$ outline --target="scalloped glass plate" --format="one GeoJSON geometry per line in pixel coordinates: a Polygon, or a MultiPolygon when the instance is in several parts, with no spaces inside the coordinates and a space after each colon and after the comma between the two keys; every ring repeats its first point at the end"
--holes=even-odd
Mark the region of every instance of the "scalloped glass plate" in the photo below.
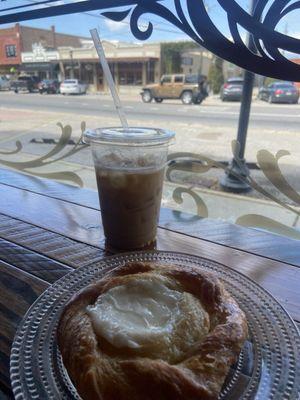
{"type": "Polygon", "coordinates": [[[108,271],[129,261],[154,261],[160,263],[193,265],[214,273],[221,279],[230,293],[237,301],[246,314],[250,333],[236,364],[232,366],[223,387],[219,399],[242,400],[250,399],[273,400],[297,399],[300,387],[300,343],[299,334],[295,325],[287,313],[275,299],[262,288],[241,274],[221,264],[202,258],[181,253],[154,251],[150,252],[129,253],[105,258],[100,262],[75,270],[58,281],[46,290],[29,309],[17,331],[12,348],[10,372],[13,392],[17,400],[28,399],[80,399],[65,370],[56,343],[56,329],[61,312],[72,295],[82,288],[100,278],[108,271]]]}

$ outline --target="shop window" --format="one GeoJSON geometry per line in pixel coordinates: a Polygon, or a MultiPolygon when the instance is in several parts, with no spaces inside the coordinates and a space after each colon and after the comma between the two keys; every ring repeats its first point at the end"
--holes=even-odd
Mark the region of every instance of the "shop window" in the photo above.
{"type": "Polygon", "coordinates": [[[142,63],[120,63],[119,66],[119,83],[122,85],[142,85],[142,63]]]}

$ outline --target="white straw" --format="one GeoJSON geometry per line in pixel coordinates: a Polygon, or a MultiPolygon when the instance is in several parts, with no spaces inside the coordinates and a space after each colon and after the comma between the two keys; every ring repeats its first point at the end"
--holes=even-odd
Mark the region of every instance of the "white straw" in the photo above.
{"type": "Polygon", "coordinates": [[[117,91],[115,85],[104,51],[97,29],[91,29],[90,32],[102,67],[104,75],[108,83],[113,99],[114,103],[120,119],[122,127],[125,129],[128,128],[128,124],[126,116],[123,108],[117,91]]]}

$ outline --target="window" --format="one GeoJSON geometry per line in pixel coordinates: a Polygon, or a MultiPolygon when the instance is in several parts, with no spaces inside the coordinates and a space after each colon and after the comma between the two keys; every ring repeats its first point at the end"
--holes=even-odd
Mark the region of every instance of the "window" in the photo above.
{"type": "Polygon", "coordinates": [[[118,71],[119,80],[119,84],[122,85],[141,85],[142,83],[142,63],[136,63],[132,62],[134,63],[118,63],[119,73],[118,71]]]}
{"type": "Polygon", "coordinates": [[[180,76],[175,76],[174,82],[177,83],[183,83],[183,76],[178,75],[180,76]]]}
{"type": "Polygon", "coordinates": [[[166,83],[171,83],[171,76],[163,76],[161,82],[161,83],[165,84],[166,83]]]}
{"type": "Polygon", "coordinates": [[[182,60],[182,65],[185,65],[189,66],[193,65],[193,58],[191,57],[183,57],[182,60]]]}
{"type": "Polygon", "coordinates": [[[194,75],[187,75],[185,78],[185,82],[189,84],[197,84],[199,80],[199,76],[196,74],[192,74],[194,75]]]}
{"type": "Polygon", "coordinates": [[[6,53],[6,57],[10,58],[11,57],[16,57],[17,53],[16,55],[16,46],[14,45],[6,45],[5,47],[6,53]]]}

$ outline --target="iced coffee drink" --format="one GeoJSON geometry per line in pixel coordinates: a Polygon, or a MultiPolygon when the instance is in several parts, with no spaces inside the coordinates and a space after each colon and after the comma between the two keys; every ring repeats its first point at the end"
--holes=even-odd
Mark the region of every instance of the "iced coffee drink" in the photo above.
{"type": "Polygon", "coordinates": [[[157,225],[159,214],[162,192],[164,169],[135,172],[117,171],[106,169],[96,168],[96,174],[102,215],[102,219],[104,230],[108,245],[117,249],[136,249],[145,247],[155,241],[157,225]]]}
{"type": "Polygon", "coordinates": [[[102,219],[107,246],[115,250],[133,250],[148,247],[155,241],[161,201],[165,165],[167,160],[167,152],[169,141],[174,135],[166,131],[150,129],[131,128],[122,134],[123,130],[110,128],[99,130],[96,142],[91,139],[91,135],[96,135],[93,130],[88,132],[92,146],[99,196],[102,219]]]}

